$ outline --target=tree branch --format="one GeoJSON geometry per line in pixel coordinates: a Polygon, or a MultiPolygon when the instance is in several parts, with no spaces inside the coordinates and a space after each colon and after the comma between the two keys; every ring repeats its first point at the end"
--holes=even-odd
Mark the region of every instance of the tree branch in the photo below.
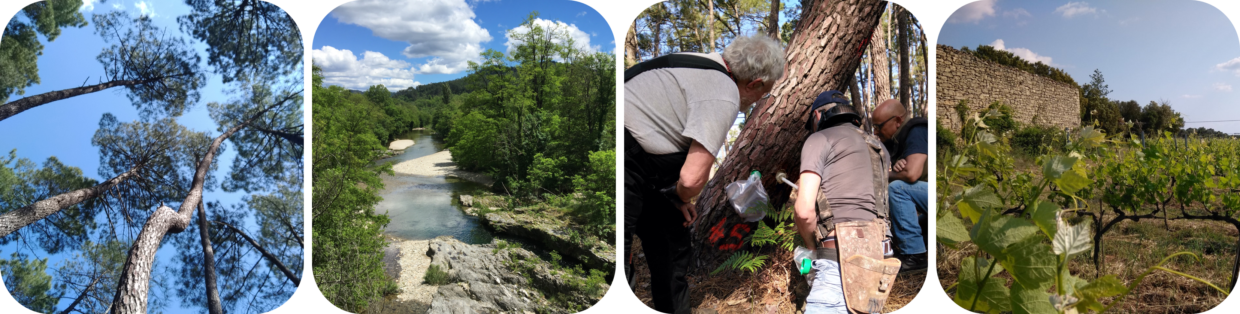
{"type": "Polygon", "coordinates": [[[268,260],[277,266],[277,267],[295,286],[299,286],[300,279],[276,257],[265,249],[245,232],[225,222],[216,220],[211,222],[214,223],[219,224],[232,230],[243,237],[248,242],[264,256],[268,260]]]}

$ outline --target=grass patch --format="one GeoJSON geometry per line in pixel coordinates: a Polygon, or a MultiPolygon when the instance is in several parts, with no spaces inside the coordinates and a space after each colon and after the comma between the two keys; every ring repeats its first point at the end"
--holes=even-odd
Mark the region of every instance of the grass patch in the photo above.
{"type": "Polygon", "coordinates": [[[427,270],[423,278],[425,283],[431,285],[441,285],[448,284],[449,282],[448,274],[437,265],[431,264],[427,270]]]}

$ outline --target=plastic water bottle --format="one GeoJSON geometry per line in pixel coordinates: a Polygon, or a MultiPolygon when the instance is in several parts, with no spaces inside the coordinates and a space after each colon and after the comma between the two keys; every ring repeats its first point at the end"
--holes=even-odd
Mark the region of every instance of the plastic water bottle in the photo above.
{"type": "Polygon", "coordinates": [[[794,251],[794,257],[793,259],[794,267],[797,267],[801,275],[806,275],[811,271],[812,267],[812,257],[813,251],[801,246],[797,246],[794,251]]]}

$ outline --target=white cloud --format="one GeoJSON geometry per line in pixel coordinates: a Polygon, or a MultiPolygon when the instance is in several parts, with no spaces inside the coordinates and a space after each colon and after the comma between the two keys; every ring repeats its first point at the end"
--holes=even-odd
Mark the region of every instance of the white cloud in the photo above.
{"type": "Polygon", "coordinates": [[[1214,89],[1218,91],[1227,92],[1231,92],[1233,87],[1229,84],[1223,83],[1219,82],[1221,83],[1215,83],[1213,86],[1214,89]]]}
{"type": "Polygon", "coordinates": [[[948,19],[948,23],[977,23],[988,16],[994,16],[996,13],[995,0],[980,0],[966,5],[955,11],[948,19]]]}
{"type": "Polygon", "coordinates": [[[329,46],[323,46],[322,49],[315,49],[312,53],[314,64],[321,68],[325,83],[329,85],[338,85],[349,89],[364,90],[370,86],[382,84],[390,90],[395,91],[418,86],[419,82],[413,80],[415,72],[412,66],[409,62],[391,59],[379,52],[365,51],[360,61],[349,49],[339,49],[329,46]]]}
{"type": "MultiPolygon", "coordinates": [[[[562,44],[566,42],[566,37],[571,38],[575,47],[584,52],[597,52],[601,47],[590,45],[590,35],[579,29],[573,24],[567,24],[561,21],[544,20],[540,18],[536,18],[533,23],[546,31],[553,34],[552,42],[558,44],[562,44]]],[[[507,48],[507,53],[511,54],[516,47],[524,42],[518,38],[514,38],[514,35],[519,35],[524,34],[529,31],[528,27],[523,25],[512,29],[506,34],[507,41],[505,44],[507,48]]]]}
{"type": "Polygon", "coordinates": [[[1216,70],[1225,71],[1229,71],[1234,73],[1238,76],[1240,76],[1240,57],[1235,58],[1223,63],[1217,64],[1215,67],[1216,70]]]}
{"type": "Polygon", "coordinates": [[[1185,94],[1180,96],[1183,98],[1190,99],[1195,99],[1200,98],[1203,96],[1201,95],[1195,95],[1189,94],[1185,94]]]}
{"type": "Polygon", "coordinates": [[[579,13],[575,16],[577,17],[579,17],[586,16],[588,13],[586,11],[583,11],[579,13]]]}
{"type": "Polygon", "coordinates": [[[1098,12],[1098,8],[1090,7],[1087,2],[1070,2],[1057,8],[1054,12],[1061,15],[1066,18],[1070,18],[1081,15],[1086,15],[1088,14],[1097,16],[1098,12]]]}
{"type": "Polygon", "coordinates": [[[1051,57],[1039,55],[1026,48],[1007,48],[1003,40],[1000,38],[990,44],[994,49],[1007,51],[1031,63],[1041,62],[1047,65],[1054,65],[1051,57]]]}
{"type": "Polygon", "coordinates": [[[79,11],[83,11],[90,12],[94,10],[94,4],[95,0],[83,0],[82,3],[83,3],[80,8],[79,11]]]}
{"type": "Polygon", "coordinates": [[[1005,11],[1003,12],[1002,16],[1006,18],[1019,19],[1023,17],[1032,17],[1032,15],[1026,10],[1022,8],[1017,8],[1017,9],[1005,11]]]}
{"type": "Polygon", "coordinates": [[[115,3],[111,6],[116,10],[124,10],[122,5],[118,3],[115,3]]]}
{"type": "Polygon", "coordinates": [[[331,14],[343,23],[358,25],[370,29],[375,35],[386,39],[410,43],[402,52],[405,57],[414,58],[432,57],[429,61],[418,67],[417,73],[449,74],[468,69],[468,61],[478,61],[483,50],[480,43],[491,41],[491,35],[474,21],[475,15],[471,7],[463,0],[430,0],[420,1],[398,0],[358,0],[346,3],[334,10],[331,14]]]}
{"type": "Polygon", "coordinates": [[[140,15],[145,15],[151,17],[156,17],[157,15],[154,10],[153,5],[149,4],[145,1],[140,1],[135,3],[134,4],[135,8],[139,9],[140,15]]]}

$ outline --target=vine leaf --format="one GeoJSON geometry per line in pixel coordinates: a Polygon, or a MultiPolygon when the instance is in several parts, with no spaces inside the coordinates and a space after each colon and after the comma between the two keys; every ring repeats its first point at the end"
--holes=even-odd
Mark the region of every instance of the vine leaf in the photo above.
{"type": "Polygon", "coordinates": [[[1054,156],[1043,160],[1043,174],[1045,179],[1052,180],[1057,180],[1061,178],[1065,172],[1069,171],[1077,161],[1077,158],[1064,156],[1054,156]]]}
{"type": "Polygon", "coordinates": [[[983,213],[983,217],[974,227],[971,234],[974,243],[980,248],[993,256],[1000,257],[1004,256],[1005,250],[1008,246],[1021,241],[1037,232],[1038,228],[1026,220],[1002,215],[995,217],[992,213],[993,211],[988,210],[983,213]]]}
{"type": "Polygon", "coordinates": [[[1089,235],[1090,225],[1089,221],[1087,221],[1071,226],[1059,219],[1058,226],[1058,230],[1055,235],[1053,242],[1053,252],[1058,255],[1066,254],[1070,255],[1085,251],[1090,249],[1092,245],[1092,240],[1089,235]]]}
{"type": "Polygon", "coordinates": [[[1028,288],[1018,283],[1014,283],[1011,289],[1011,309],[1014,314],[1037,313],[1051,313],[1056,312],[1050,301],[1050,296],[1045,287],[1038,287],[1028,288]]]}
{"type": "Polygon", "coordinates": [[[1046,236],[1048,240],[1053,240],[1057,230],[1057,223],[1056,218],[1060,208],[1057,204],[1050,202],[1040,201],[1031,215],[1031,217],[1034,222],[1043,232],[1046,236]]]}
{"type": "Polygon", "coordinates": [[[947,214],[942,217],[938,217],[936,222],[937,228],[937,237],[940,242],[956,250],[958,243],[966,242],[970,240],[969,234],[960,219],[951,214],[947,214]]]}
{"type": "Polygon", "coordinates": [[[1106,307],[1097,300],[1099,299],[1114,296],[1127,292],[1127,288],[1113,275],[1107,275],[1085,285],[1077,289],[1074,294],[1080,301],[1076,302],[1076,307],[1079,312],[1084,313],[1089,310],[1100,311],[1106,307]]]}
{"type": "Polygon", "coordinates": [[[1005,257],[1001,260],[1001,264],[1012,276],[1018,284],[1030,289],[1039,289],[1043,291],[1051,285],[1055,276],[1057,257],[1046,253],[1051,248],[1039,237],[1027,237],[1026,239],[1009,247],[1005,251],[1005,257]]]}
{"type": "Polygon", "coordinates": [[[957,205],[963,217],[968,217],[975,225],[981,217],[981,213],[988,208],[1001,207],[1003,204],[996,194],[983,183],[972,187],[965,191],[960,202],[957,205]]]}
{"type": "Polygon", "coordinates": [[[1086,175],[1084,167],[1073,167],[1072,170],[1062,173],[1061,177],[1053,181],[1062,191],[1068,195],[1075,195],[1075,193],[1093,183],[1093,180],[1089,179],[1086,175]]]}
{"type": "MultiPolygon", "coordinates": [[[[978,286],[987,269],[991,266],[985,258],[977,258],[975,263],[974,258],[965,258],[961,263],[961,270],[958,276],[957,292],[953,302],[965,309],[969,309],[972,305],[974,311],[986,313],[997,313],[1010,311],[1009,296],[1009,291],[1004,285],[1004,279],[991,277],[979,291],[978,286]],[[975,269],[981,270],[979,275],[975,269]],[[973,305],[976,297],[976,306],[973,305]]],[[[992,273],[996,274],[1001,272],[1002,268],[996,265],[992,273]]]]}

